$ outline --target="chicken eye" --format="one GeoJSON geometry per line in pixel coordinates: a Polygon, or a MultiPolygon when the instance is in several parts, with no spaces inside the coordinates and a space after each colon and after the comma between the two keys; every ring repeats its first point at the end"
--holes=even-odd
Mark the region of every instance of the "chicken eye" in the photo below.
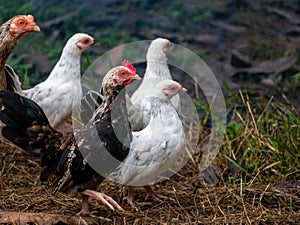
{"type": "Polygon", "coordinates": [[[126,75],[126,74],[123,70],[120,74],[121,77],[125,77],[126,75]]]}
{"type": "Polygon", "coordinates": [[[86,38],[84,41],[84,44],[88,44],[89,42],[88,38],[87,40],[86,38]]]}
{"type": "Polygon", "coordinates": [[[21,27],[22,26],[26,23],[22,20],[19,20],[18,23],[21,27]]]}

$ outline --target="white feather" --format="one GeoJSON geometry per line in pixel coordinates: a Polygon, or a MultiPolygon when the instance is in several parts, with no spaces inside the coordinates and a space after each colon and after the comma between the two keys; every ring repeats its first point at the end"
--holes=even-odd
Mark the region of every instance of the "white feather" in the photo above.
{"type": "Polygon", "coordinates": [[[49,120],[50,124],[55,128],[64,120],[71,115],[73,109],[77,108],[79,106],[82,96],[81,77],[80,60],[82,51],[91,46],[91,44],[85,48],[79,48],[78,44],[81,39],[88,38],[94,40],[91,36],[81,33],[77,33],[70,38],[63,49],[61,56],[47,79],[30,89],[24,91],[24,95],[37,103],[44,111],[49,120]]]}
{"type": "MultiPolygon", "coordinates": [[[[151,42],[147,52],[147,66],[146,71],[141,84],[137,90],[133,94],[130,99],[126,98],[129,117],[129,119],[131,126],[134,131],[143,129],[149,122],[150,117],[149,110],[149,105],[145,97],[151,95],[156,85],[161,81],[167,79],[172,79],[168,66],[167,61],[167,53],[171,45],[170,41],[166,39],[161,38],[157,38],[151,42]]],[[[180,99],[179,95],[175,95],[171,100],[172,103],[177,111],[181,110],[180,109],[180,99]]]]}
{"type": "MultiPolygon", "coordinates": [[[[152,96],[148,96],[143,99],[150,105],[150,123],[142,130],[137,132],[133,132],[133,137],[129,154],[120,167],[114,180],[122,184],[134,186],[143,186],[152,182],[157,179],[164,172],[174,165],[185,148],[185,137],[181,121],[176,110],[168,98],[163,95],[162,88],[158,91],[154,89],[152,96]]],[[[164,81],[164,88],[173,83],[178,83],[170,80],[164,81]]]]}

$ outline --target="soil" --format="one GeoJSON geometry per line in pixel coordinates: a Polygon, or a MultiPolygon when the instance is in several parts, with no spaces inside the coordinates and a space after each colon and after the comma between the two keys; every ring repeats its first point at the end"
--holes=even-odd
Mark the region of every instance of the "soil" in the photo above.
{"type": "MultiPolygon", "coordinates": [[[[218,181],[210,185],[204,184],[199,177],[200,148],[185,167],[169,180],[153,185],[155,192],[173,199],[162,202],[148,201],[152,204],[140,207],[137,211],[131,208],[123,199],[126,194],[126,189],[106,180],[99,186],[98,190],[112,197],[124,207],[125,212],[113,211],[102,205],[90,200],[91,209],[96,211],[98,216],[109,218],[110,222],[93,218],[79,218],[74,215],[81,210],[81,197],[65,193],[59,193],[54,196],[39,181],[40,172],[39,159],[1,139],[0,152],[0,224],[4,222],[11,224],[52,224],[237,224],[299,224],[300,216],[299,181],[295,181],[282,186],[234,184],[227,181],[225,162],[218,176],[218,181]],[[18,214],[19,212],[28,213],[45,213],[40,220],[33,214],[34,218],[18,214]],[[71,218],[62,218],[62,214],[71,218]],[[7,212],[16,213],[12,215],[7,212]]],[[[121,19],[116,15],[120,15],[120,6],[114,1],[102,1],[101,5],[102,9],[113,15],[109,17],[101,18],[96,17],[90,21],[90,25],[97,26],[104,24],[108,27],[114,25],[116,29],[130,25],[129,35],[141,39],[152,39],[158,36],[168,38],[174,43],[181,44],[198,53],[210,67],[220,82],[229,86],[232,91],[242,88],[261,91],[281,101],[290,101],[300,109],[300,81],[292,77],[300,71],[299,51],[300,41],[300,1],[269,1],[263,4],[259,1],[238,0],[240,1],[211,1],[208,5],[213,9],[212,14],[208,19],[190,24],[188,20],[178,20],[177,24],[160,12],[154,21],[143,14],[138,12],[141,2],[137,1],[128,6],[129,12],[121,19]],[[143,26],[148,27],[153,21],[154,25],[147,30],[138,28],[143,26]]],[[[44,60],[42,65],[38,62],[42,56],[38,53],[31,53],[30,62],[46,74],[51,67],[51,61],[44,60]]],[[[189,1],[181,6],[187,12],[199,5],[194,1],[189,1]]],[[[144,201],[145,193],[142,188],[138,188],[135,194],[136,200],[144,201]]],[[[160,10],[159,1],[145,1],[144,5],[145,9],[150,4],[154,4],[153,9],[160,10]]],[[[48,25],[56,27],[49,35],[49,39],[60,30],[61,23],[48,25]]],[[[89,0],[85,3],[92,6],[97,0],[89,0]]],[[[99,30],[95,35],[103,35],[103,31],[99,30]]],[[[204,133],[200,137],[206,139],[208,134],[204,133]]]]}
{"type": "MultiPolygon", "coordinates": [[[[112,211],[102,204],[98,204],[93,200],[89,201],[90,209],[97,212],[96,217],[76,217],[75,214],[81,210],[81,197],[63,193],[52,196],[49,190],[39,183],[39,175],[41,171],[38,159],[11,145],[2,144],[0,154],[1,168],[0,187],[0,223],[11,222],[8,224],[25,224],[25,222],[32,222],[29,224],[298,224],[300,214],[299,189],[298,196],[295,192],[299,187],[299,183],[291,184],[285,188],[257,185],[247,186],[243,184],[231,184],[226,181],[226,176],[222,177],[217,186],[203,186],[197,177],[199,173],[198,166],[199,157],[194,157],[195,163],[190,162],[177,174],[169,180],[153,185],[154,190],[159,194],[169,197],[170,199],[163,202],[158,202],[151,200],[146,201],[151,204],[140,207],[136,210],[131,208],[127,203],[122,200],[126,193],[126,188],[118,186],[111,182],[106,180],[99,186],[98,190],[112,197],[122,206],[125,211],[112,211]],[[99,220],[100,216],[112,221],[99,220]],[[20,212],[27,213],[23,216],[20,212]]],[[[144,202],[145,194],[143,188],[138,188],[134,195],[137,201],[144,202]]]]}

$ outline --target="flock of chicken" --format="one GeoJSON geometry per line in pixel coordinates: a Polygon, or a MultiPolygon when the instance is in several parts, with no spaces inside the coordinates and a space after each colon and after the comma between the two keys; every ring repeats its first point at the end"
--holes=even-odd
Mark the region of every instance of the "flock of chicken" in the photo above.
{"type": "Polygon", "coordinates": [[[0,119],[3,123],[2,134],[5,138],[27,151],[39,151],[40,163],[43,168],[40,177],[42,183],[52,188],[52,194],[61,191],[77,190],[82,196],[82,209],[77,215],[90,215],[87,200],[89,196],[113,209],[123,210],[121,206],[110,197],[94,190],[107,176],[120,184],[128,186],[127,202],[134,208],[140,203],[134,201],[133,194],[134,186],[144,186],[147,192],[146,199],[151,196],[154,200],[161,201],[168,198],[157,194],[148,186],[155,181],[159,175],[168,170],[178,159],[185,148],[186,142],[182,123],[178,115],[180,108],[180,98],[178,93],[187,91],[180,84],[172,80],[167,63],[167,53],[171,44],[167,39],[158,38],[152,41],[147,53],[147,68],[141,84],[130,98],[126,93],[124,87],[128,85],[133,81],[141,79],[136,73],[134,66],[129,61],[123,61],[122,65],[110,69],[103,79],[97,102],[97,106],[91,117],[87,120],[82,128],[65,133],[57,130],[58,125],[71,115],[72,110],[82,103],[82,95],[80,61],[81,53],[88,48],[97,44],[92,36],[81,33],[74,34],[67,42],[58,61],[47,79],[43,82],[28,90],[22,90],[20,81],[13,69],[5,63],[9,55],[19,40],[31,32],[39,32],[40,30],[32,15],[20,15],[14,17],[3,24],[0,28],[0,57],[1,61],[0,82],[0,96],[2,107],[0,114],[0,119]]]}

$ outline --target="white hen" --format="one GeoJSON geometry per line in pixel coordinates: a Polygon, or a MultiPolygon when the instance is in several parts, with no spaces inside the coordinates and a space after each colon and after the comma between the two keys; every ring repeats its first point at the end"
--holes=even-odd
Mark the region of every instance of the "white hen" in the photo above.
{"type": "MultiPolygon", "coordinates": [[[[131,143],[130,152],[118,171],[111,177],[115,178],[115,181],[125,185],[136,186],[145,186],[148,193],[147,197],[151,197],[159,201],[162,196],[156,195],[148,185],[152,182],[158,179],[161,174],[171,168],[185,148],[185,135],[181,121],[176,110],[170,101],[170,99],[178,93],[187,90],[178,83],[172,80],[163,80],[157,84],[149,95],[144,98],[150,104],[150,120],[148,125],[142,130],[137,132],[133,132],[133,139],[131,143]]],[[[133,187],[129,187],[127,201],[134,208],[133,194],[132,196],[133,187]]]]}
{"type": "Polygon", "coordinates": [[[97,43],[92,36],[82,33],[77,33],[68,40],[63,50],[60,58],[51,72],[48,78],[34,87],[24,91],[24,95],[37,103],[44,111],[52,127],[57,128],[59,124],[71,115],[73,109],[79,106],[82,96],[81,77],[80,60],[82,52],[97,43]]]}
{"type": "MultiPolygon", "coordinates": [[[[155,38],[151,43],[147,51],[146,60],[147,58],[147,65],[145,74],[142,82],[138,88],[133,94],[130,98],[127,94],[126,99],[126,104],[129,117],[129,121],[131,125],[131,129],[134,131],[138,131],[146,127],[149,122],[151,106],[145,97],[148,96],[159,82],[165,79],[172,79],[168,66],[167,61],[167,54],[171,46],[171,42],[169,40],[161,38],[155,38]]],[[[83,120],[89,119],[94,111],[95,107],[99,106],[96,99],[101,100],[102,98],[101,94],[96,92],[88,93],[82,103],[82,108],[85,114],[83,120]],[[90,99],[96,104],[92,107],[88,106],[87,100],[90,99]]],[[[175,108],[179,112],[180,110],[180,98],[178,94],[171,99],[171,101],[175,108]]]]}
{"type": "MultiPolygon", "coordinates": [[[[141,84],[137,90],[135,91],[130,99],[126,98],[130,124],[133,131],[141,130],[149,123],[150,115],[150,106],[148,100],[144,97],[148,96],[159,82],[165,79],[172,79],[168,66],[167,61],[167,54],[171,46],[171,42],[169,40],[161,38],[157,38],[152,41],[148,49],[146,57],[147,61],[147,66],[146,71],[141,84]]],[[[181,110],[180,109],[180,98],[178,94],[171,99],[171,101],[177,111],[181,110]]]]}

